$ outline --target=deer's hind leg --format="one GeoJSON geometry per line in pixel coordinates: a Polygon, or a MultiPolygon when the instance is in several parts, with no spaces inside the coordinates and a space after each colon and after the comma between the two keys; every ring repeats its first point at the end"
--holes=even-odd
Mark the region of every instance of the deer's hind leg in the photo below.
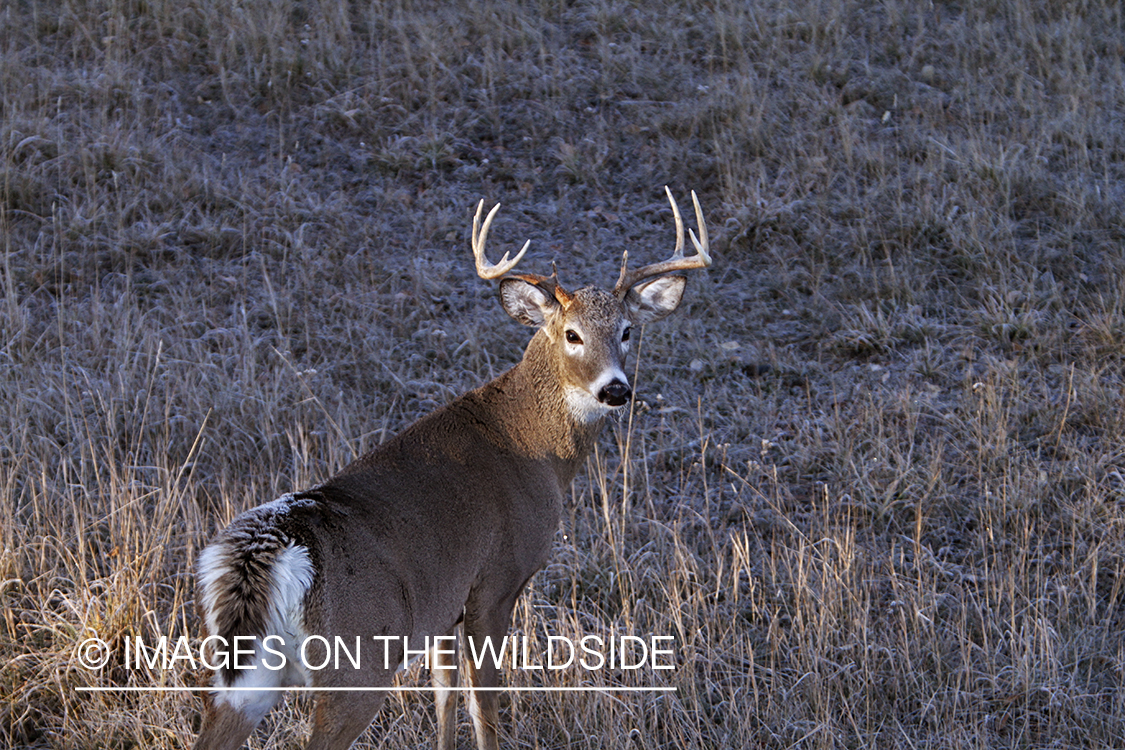
{"type": "Polygon", "coordinates": [[[452,688],[458,687],[457,658],[457,631],[455,627],[451,634],[453,638],[451,648],[435,648],[431,650],[431,677],[435,690],[435,705],[437,717],[437,750],[453,750],[456,746],[457,714],[457,691],[452,688]]]}
{"type": "Polygon", "coordinates": [[[314,714],[313,731],[306,750],[347,750],[371,723],[385,698],[384,691],[317,692],[314,704],[314,714]]]}
{"type": "Polygon", "coordinates": [[[233,750],[240,748],[261,721],[264,716],[276,701],[276,694],[267,694],[263,701],[265,707],[248,702],[237,703],[229,700],[223,695],[217,697],[209,696],[205,698],[202,727],[194,745],[194,750],[233,750]]]}

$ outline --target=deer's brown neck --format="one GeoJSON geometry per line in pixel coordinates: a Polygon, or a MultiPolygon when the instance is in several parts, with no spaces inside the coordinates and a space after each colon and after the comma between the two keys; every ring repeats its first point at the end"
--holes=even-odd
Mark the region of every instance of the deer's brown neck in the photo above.
{"type": "Polygon", "coordinates": [[[534,459],[549,459],[554,463],[561,487],[567,487],[592,448],[604,422],[604,417],[583,423],[575,419],[567,405],[561,381],[560,368],[553,358],[547,334],[540,330],[532,339],[521,362],[494,380],[467,396],[473,410],[487,410],[493,427],[510,449],[534,459]]]}

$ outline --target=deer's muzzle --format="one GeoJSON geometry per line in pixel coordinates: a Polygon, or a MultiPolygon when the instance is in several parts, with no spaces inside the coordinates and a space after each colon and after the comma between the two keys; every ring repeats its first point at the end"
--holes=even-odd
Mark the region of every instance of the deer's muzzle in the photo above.
{"type": "Polygon", "coordinates": [[[597,397],[599,401],[610,406],[616,407],[624,405],[631,398],[632,392],[630,386],[626,383],[619,380],[614,380],[599,390],[597,397]]]}

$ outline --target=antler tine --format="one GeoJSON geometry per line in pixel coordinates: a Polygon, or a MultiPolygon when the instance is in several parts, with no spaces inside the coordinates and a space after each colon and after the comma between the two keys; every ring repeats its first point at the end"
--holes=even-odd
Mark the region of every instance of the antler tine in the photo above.
{"type": "Polygon", "coordinates": [[[627,251],[623,256],[621,271],[614,289],[615,295],[622,297],[634,286],[642,280],[672,272],[709,267],[712,261],[709,251],[709,240],[706,225],[698,199],[694,191],[691,192],[699,233],[699,237],[689,228],[688,233],[696,250],[696,255],[689,257],[684,257],[684,226],[677,204],[669,189],[665,186],[666,193],[673,211],[676,228],[676,244],[671,258],[665,261],[644,266],[631,272],[627,270],[627,251]]]}
{"type": "Polygon", "coordinates": [[[676,230],[676,242],[672,257],[674,259],[682,258],[684,245],[684,228],[682,218],[675,200],[668,186],[665,185],[666,194],[672,207],[676,230]]]}
{"type": "Polygon", "coordinates": [[[689,227],[688,231],[698,255],[705,260],[704,266],[709,266],[711,263],[711,258],[709,252],[709,241],[707,228],[698,199],[694,190],[692,190],[691,195],[696,216],[697,224],[699,231],[699,238],[697,239],[694,233],[689,227]]]}
{"type": "Polygon", "coordinates": [[[615,293],[619,293],[623,288],[626,289],[629,287],[623,285],[627,278],[628,251],[624,249],[622,257],[621,269],[616,283],[614,287],[615,293]]]}
{"type": "Polygon", "coordinates": [[[471,242],[474,255],[477,273],[482,279],[494,279],[504,275],[511,271],[522,258],[530,245],[530,240],[526,241],[522,248],[513,259],[509,261],[509,253],[505,252],[501,260],[496,264],[490,263],[485,256],[484,251],[487,236],[492,220],[500,208],[500,204],[496,204],[486,216],[483,225],[481,225],[481,216],[483,209],[483,198],[479,203],[474,217],[471,242]]]}

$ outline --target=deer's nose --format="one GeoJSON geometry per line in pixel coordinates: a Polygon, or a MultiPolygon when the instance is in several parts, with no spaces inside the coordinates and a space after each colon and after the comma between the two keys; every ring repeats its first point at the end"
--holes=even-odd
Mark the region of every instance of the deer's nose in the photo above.
{"type": "Polygon", "coordinates": [[[627,383],[615,379],[599,390],[597,397],[599,401],[613,407],[621,406],[628,402],[632,394],[631,388],[627,383]]]}

